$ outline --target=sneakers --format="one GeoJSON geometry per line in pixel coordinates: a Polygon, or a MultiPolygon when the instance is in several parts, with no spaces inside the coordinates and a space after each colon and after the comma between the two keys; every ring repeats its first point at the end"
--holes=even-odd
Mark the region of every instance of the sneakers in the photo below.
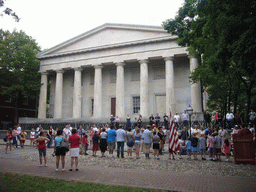
{"type": "Polygon", "coordinates": [[[179,155],[179,159],[182,159],[181,155],[180,157],[179,155]]]}
{"type": "Polygon", "coordinates": [[[40,164],[39,167],[42,167],[44,165],[40,164]]]}
{"type": "Polygon", "coordinates": [[[47,164],[43,165],[46,167],[47,167],[47,164]]]}
{"type": "Polygon", "coordinates": [[[206,160],[206,158],[202,158],[202,160],[206,160]]]}
{"type": "Polygon", "coordinates": [[[157,157],[157,160],[160,160],[160,157],[157,157]]]}
{"type": "Polygon", "coordinates": [[[58,172],[59,170],[60,169],[55,169],[55,172],[58,172]]]}

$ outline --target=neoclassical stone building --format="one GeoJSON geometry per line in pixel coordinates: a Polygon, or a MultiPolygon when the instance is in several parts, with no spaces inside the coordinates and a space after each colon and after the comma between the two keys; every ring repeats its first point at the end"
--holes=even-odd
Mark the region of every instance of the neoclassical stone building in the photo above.
{"type": "Polygon", "coordinates": [[[49,113],[52,119],[90,121],[108,121],[111,114],[119,117],[121,121],[125,121],[127,113],[131,116],[132,120],[140,114],[147,120],[150,114],[154,114],[159,113],[161,117],[166,113],[182,112],[190,104],[195,111],[202,112],[201,88],[199,84],[190,84],[188,76],[193,69],[198,66],[196,58],[188,56],[186,48],[178,46],[176,42],[177,38],[166,32],[162,27],[118,24],[104,24],[41,53],[37,56],[40,60],[41,85],[38,118],[42,119],[46,118],[46,111],[47,105],[49,106],[49,113]],[[47,104],[47,81],[50,80],[50,104],[47,104]]]}

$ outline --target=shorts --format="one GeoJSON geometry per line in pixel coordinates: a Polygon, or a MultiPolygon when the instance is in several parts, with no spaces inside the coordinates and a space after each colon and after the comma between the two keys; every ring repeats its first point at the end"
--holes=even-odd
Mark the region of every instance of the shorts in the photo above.
{"type": "Polygon", "coordinates": [[[192,152],[197,152],[198,151],[198,147],[197,146],[195,147],[192,146],[192,152]]]}
{"type": "Polygon", "coordinates": [[[39,155],[40,157],[44,156],[45,158],[46,154],[46,150],[39,150],[39,155]]]}
{"type": "Polygon", "coordinates": [[[135,145],[141,145],[141,142],[139,141],[135,141],[135,145]]]}
{"type": "Polygon", "coordinates": [[[169,148],[169,153],[172,154],[173,152],[173,150],[169,148]]]}
{"type": "Polygon", "coordinates": [[[192,154],[192,150],[191,149],[187,149],[187,155],[191,155],[192,154]]]}
{"type": "Polygon", "coordinates": [[[88,149],[89,148],[84,146],[84,151],[86,152],[88,149]]]}
{"type": "Polygon", "coordinates": [[[34,141],[35,139],[34,138],[30,138],[30,141],[34,141]]]}
{"type": "Polygon", "coordinates": [[[56,150],[55,155],[57,156],[61,156],[59,155],[64,156],[66,155],[66,153],[65,149],[60,147],[56,147],[56,150]]]}
{"type": "Polygon", "coordinates": [[[221,148],[216,148],[216,154],[221,154],[221,148]]]}
{"type": "Polygon", "coordinates": [[[151,143],[145,143],[145,149],[150,149],[151,145],[151,143]]]}
{"type": "Polygon", "coordinates": [[[110,150],[114,150],[116,145],[116,143],[114,142],[110,142],[109,141],[108,146],[110,150]]]}
{"type": "Polygon", "coordinates": [[[132,150],[133,148],[133,146],[127,146],[127,150],[132,150]]]}
{"type": "Polygon", "coordinates": [[[159,143],[153,143],[153,149],[159,149],[159,143]]]}
{"type": "Polygon", "coordinates": [[[200,149],[200,154],[206,154],[206,150],[204,149],[200,149]]]}
{"type": "Polygon", "coordinates": [[[79,155],[79,148],[70,148],[70,157],[78,157],[79,155]]]}
{"type": "Polygon", "coordinates": [[[25,142],[25,140],[19,140],[21,141],[19,142],[24,144],[25,142]]]}
{"type": "Polygon", "coordinates": [[[209,148],[209,154],[214,155],[216,154],[216,149],[214,148],[209,148]]]}

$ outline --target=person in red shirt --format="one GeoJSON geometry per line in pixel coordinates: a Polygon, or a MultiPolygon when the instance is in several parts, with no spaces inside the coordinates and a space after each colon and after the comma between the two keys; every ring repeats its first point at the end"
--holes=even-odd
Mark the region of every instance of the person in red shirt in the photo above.
{"type": "Polygon", "coordinates": [[[68,140],[70,144],[70,148],[71,164],[71,169],[68,170],[71,171],[73,170],[74,159],[75,161],[75,163],[76,169],[74,170],[78,171],[78,162],[79,150],[79,146],[81,142],[81,138],[80,137],[77,133],[77,129],[73,128],[75,129],[72,129],[72,134],[69,138],[68,140]]]}
{"type": "Polygon", "coordinates": [[[243,125],[242,123],[241,128],[238,132],[238,134],[242,135],[240,136],[250,135],[251,133],[247,128],[247,127],[244,123],[243,125]]]}

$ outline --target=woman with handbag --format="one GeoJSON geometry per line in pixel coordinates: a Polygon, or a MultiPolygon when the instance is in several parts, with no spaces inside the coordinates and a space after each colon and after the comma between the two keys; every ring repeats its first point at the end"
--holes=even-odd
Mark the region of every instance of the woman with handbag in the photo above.
{"type": "Polygon", "coordinates": [[[57,133],[57,134],[54,141],[54,149],[56,157],[56,170],[54,171],[58,172],[59,170],[59,162],[61,157],[62,167],[62,171],[65,171],[65,161],[66,149],[62,147],[61,148],[61,143],[64,142],[66,142],[66,140],[62,134],[63,132],[62,130],[58,130],[57,133]]]}
{"type": "Polygon", "coordinates": [[[81,139],[79,135],[77,133],[77,129],[75,128],[72,129],[72,134],[69,138],[68,141],[70,144],[70,149],[71,165],[71,169],[68,170],[71,171],[73,170],[74,159],[75,161],[75,165],[76,169],[74,170],[78,171],[78,162],[79,150],[79,146],[81,143],[81,139]]]}

